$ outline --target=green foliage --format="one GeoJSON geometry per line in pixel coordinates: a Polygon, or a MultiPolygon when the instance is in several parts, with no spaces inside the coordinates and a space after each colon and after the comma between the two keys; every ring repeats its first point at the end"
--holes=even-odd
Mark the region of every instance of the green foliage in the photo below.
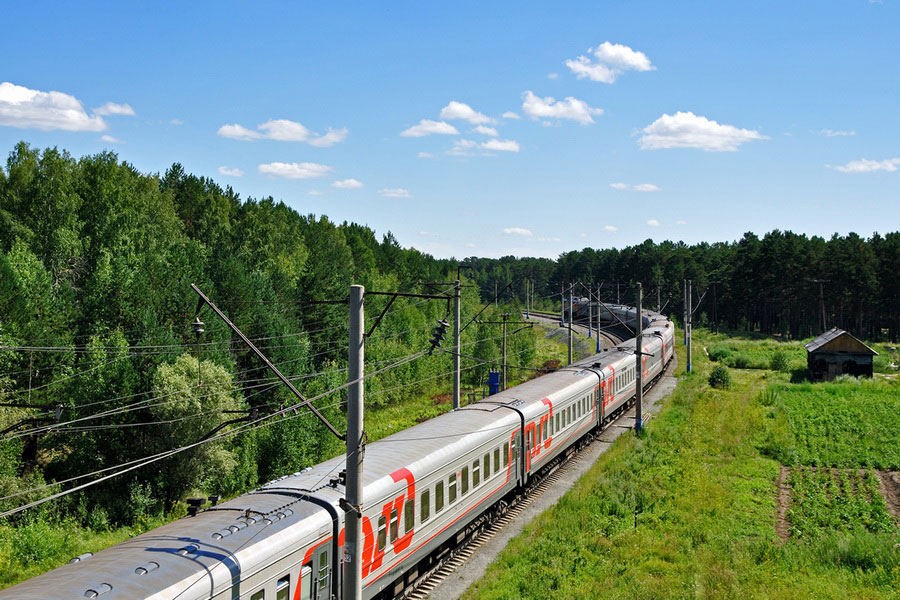
{"type": "Polygon", "coordinates": [[[51,558],[64,550],[69,541],[68,536],[62,535],[52,529],[50,525],[43,519],[36,519],[16,528],[12,536],[12,548],[16,555],[24,562],[39,562],[51,558]]]}
{"type": "Polygon", "coordinates": [[[782,411],[791,425],[793,444],[796,448],[796,460],[798,464],[839,468],[868,467],[883,469],[900,469],[900,384],[896,381],[884,381],[849,378],[851,380],[812,384],[778,385],[778,410],[782,411]]]}
{"type": "Polygon", "coordinates": [[[731,375],[728,369],[721,365],[716,365],[711,371],[708,380],[709,385],[714,388],[721,389],[727,389],[731,387],[732,381],[731,375]]]}
{"type": "Polygon", "coordinates": [[[803,540],[838,532],[868,531],[875,533],[891,533],[894,528],[893,518],[888,512],[880,492],[877,476],[872,471],[795,468],[791,474],[790,483],[793,494],[793,503],[788,515],[794,538],[803,540]]]}
{"type": "Polygon", "coordinates": [[[771,355],[770,366],[771,371],[786,372],[789,370],[789,363],[786,355],[783,351],[777,350],[771,355]]]}

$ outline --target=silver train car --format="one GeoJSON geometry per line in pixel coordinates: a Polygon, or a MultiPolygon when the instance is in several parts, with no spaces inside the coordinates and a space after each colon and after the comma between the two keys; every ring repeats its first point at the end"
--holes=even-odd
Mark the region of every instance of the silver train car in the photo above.
{"type": "MultiPolygon", "coordinates": [[[[363,599],[398,595],[452,546],[463,540],[490,512],[499,510],[545,467],[629,407],[635,393],[634,339],[561,370],[536,378],[368,445],[365,452],[363,530],[363,599]]],[[[343,542],[343,455],[308,469],[271,482],[255,490],[96,553],[75,558],[66,565],[0,592],[0,599],[202,600],[318,600],[340,598],[340,560],[343,542]]],[[[645,310],[642,367],[645,386],[661,375],[674,354],[673,325],[661,315],[645,310]]]]}

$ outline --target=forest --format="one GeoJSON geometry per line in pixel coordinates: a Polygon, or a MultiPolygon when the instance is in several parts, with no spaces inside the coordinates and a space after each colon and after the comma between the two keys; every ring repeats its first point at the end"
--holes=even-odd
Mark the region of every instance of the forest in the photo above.
{"type": "MultiPolygon", "coordinates": [[[[273,198],[242,198],[208,178],[191,175],[176,163],[163,174],[145,174],[109,151],[76,159],[58,148],[37,149],[20,142],[0,170],[0,405],[0,507],[0,513],[84,480],[66,481],[195,442],[201,437],[293,405],[296,400],[209,309],[200,310],[191,283],[202,289],[333,422],[342,427],[348,324],[346,301],[349,285],[359,282],[369,291],[442,294],[461,268],[463,280],[462,321],[467,322],[485,306],[485,322],[519,310],[525,299],[525,279],[533,280],[537,307],[558,307],[561,288],[571,282],[592,282],[606,301],[632,302],[635,282],[643,282],[648,304],[681,319],[682,280],[693,280],[697,323],[801,338],[820,333],[823,290],[826,321],[871,340],[899,338],[900,232],[863,238],[854,234],[826,239],[780,231],[719,243],[646,242],[621,249],[586,249],[563,253],[559,258],[439,259],[400,245],[389,231],[380,235],[365,225],[332,222],[326,216],[306,215],[273,198]],[[201,334],[192,324],[197,317],[203,322],[201,334]]],[[[189,493],[236,494],[339,453],[342,444],[305,412],[297,411],[239,435],[194,448],[149,468],[133,470],[41,508],[12,517],[14,521],[38,514],[100,528],[164,514],[189,493]]],[[[367,326],[378,324],[366,341],[366,406],[386,407],[418,394],[448,391],[452,357],[444,351],[422,356],[437,321],[448,316],[449,302],[434,299],[367,296],[367,326]]],[[[463,379],[466,389],[479,389],[501,355],[498,327],[477,322],[463,332],[463,379]]],[[[534,331],[526,330],[510,338],[510,364],[539,365],[534,331]]]]}

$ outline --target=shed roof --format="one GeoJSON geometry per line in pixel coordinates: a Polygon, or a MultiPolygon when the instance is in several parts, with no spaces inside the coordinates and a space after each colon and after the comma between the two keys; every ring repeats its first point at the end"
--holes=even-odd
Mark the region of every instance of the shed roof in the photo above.
{"type": "Polygon", "coordinates": [[[835,327],[819,336],[806,344],[804,346],[809,353],[817,351],[842,351],[861,354],[877,355],[878,353],[868,346],[844,330],[835,327]]]}

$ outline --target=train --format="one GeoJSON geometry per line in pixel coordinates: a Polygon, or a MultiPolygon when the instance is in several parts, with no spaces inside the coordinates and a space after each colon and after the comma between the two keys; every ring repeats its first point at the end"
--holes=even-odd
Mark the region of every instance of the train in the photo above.
{"type": "MultiPolygon", "coordinates": [[[[634,338],[567,367],[535,378],[367,445],[364,454],[362,526],[362,597],[366,600],[397,597],[408,591],[415,582],[491,516],[500,513],[533,482],[630,407],[635,397],[636,369],[634,338]]],[[[250,492],[209,507],[101,551],[73,558],[69,563],[0,592],[0,599],[5,599],[200,600],[329,600],[341,598],[341,566],[343,539],[344,455],[270,482],[250,492]]],[[[646,387],[661,376],[674,354],[674,325],[661,314],[643,310],[642,379],[646,387]]],[[[617,306],[623,317],[636,318],[636,310],[617,306]]]]}

